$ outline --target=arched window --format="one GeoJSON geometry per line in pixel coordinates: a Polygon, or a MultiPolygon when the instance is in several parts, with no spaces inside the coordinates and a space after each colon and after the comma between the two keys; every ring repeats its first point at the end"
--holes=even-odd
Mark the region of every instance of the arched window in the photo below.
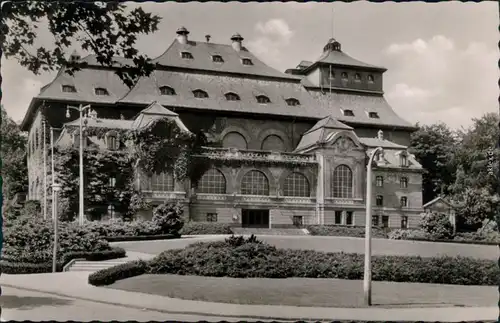
{"type": "Polygon", "coordinates": [[[116,218],[115,217],[115,209],[114,205],[110,204],[108,207],[107,212],[108,210],[108,216],[112,219],[116,218]]]}
{"type": "Polygon", "coordinates": [[[310,197],[310,188],[309,183],[306,177],[299,173],[292,173],[285,179],[283,189],[283,195],[285,196],[306,197],[310,197]]]}
{"type": "Polygon", "coordinates": [[[408,160],[406,155],[405,154],[401,154],[400,157],[400,166],[403,167],[407,167],[408,165],[408,160]]]}
{"type": "Polygon", "coordinates": [[[355,80],[357,81],[361,81],[361,75],[358,73],[356,73],[355,76],[355,80]]]}
{"type": "Polygon", "coordinates": [[[119,146],[118,136],[117,134],[112,132],[112,133],[107,134],[106,139],[107,150],[118,150],[119,146]]]}
{"type": "Polygon", "coordinates": [[[161,96],[162,95],[176,95],[176,93],[174,89],[168,86],[163,86],[159,88],[161,96]]]}
{"type": "Polygon", "coordinates": [[[241,186],[241,194],[248,195],[269,195],[269,183],[267,177],[261,172],[256,170],[252,170],[245,174],[242,179],[241,186]]]}
{"type": "Polygon", "coordinates": [[[261,145],[261,150],[270,151],[286,151],[285,145],[283,141],[279,136],[275,135],[268,135],[263,141],[261,145]]]}
{"type": "Polygon", "coordinates": [[[174,191],[174,180],[172,174],[163,172],[158,174],[157,173],[153,174],[151,178],[151,190],[154,191],[158,191],[165,192],[174,191]]]}
{"type": "Polygon", "coordinates": [[[257,99],[258,103],[262,104],[266,104],[271,102],[270,99],[266,96],[264,95],[260,95],[255,98],[257,99]]]}
{"type": "Polygon", "coordinates": [[[226,181],[224,176],[218,169],[212,168],[205,173],[200,180],[198,184],[198,193],[221,194],[226,194],[226,181]]]}
{"type": "Polygon", "coordinates": [[[194,97],[199,98],[208,98],[208,93],[202,90],[198,89],[196,90],[194,90],[193,93],[194,97]]]}
{"type": "Polygon", "coordinates": [[[236,132],[229,132],[224,136],[223,141],[223,147],[228,148],[234,148],[246,150],[247,148],[247,143],[245,139],[240,133],[236,132]]]}
{"type": "Polygon", "coordinates": [[[226,94],[225,93],[226,100],[231,101],[239,101],[240,99],[240,98],[237,94],[230,92],[226,94]]]}
{"type": "Polygon", "coordinates": [[[352,198],[353,194],[352,189],[353,191],[353,177],[351,169],[345,165],[340,165],[334,169],[332,176],[332,183],[331,181],[332,189],[332,194],[334,198],[352,198]]]}
{"type": "Polygon", "coordinates": [[[294,98],[288,98],[290,99],[286,99],[286,102],[288,106],[298,106],[300,105],[300,101],[294,98]]]}
{"type": "Polygon", "coordinates": [[[374,79],[373,75],[368,75],[368,79],[367,77],[369,83],[373,83],[374,81],[374,79]]]}
{"type": "Polygon", "coordinates": [[[343,80],[347,80],[348,78],[348,74],[345,72],[344,71],[341,75],[341,77],[343,80]]]}
{"type": "Polygon", "coordinates": [[[407,188],[408,186],[408,178],[406,177],[401,177],[400,182],[400,188],[407,188]]]}

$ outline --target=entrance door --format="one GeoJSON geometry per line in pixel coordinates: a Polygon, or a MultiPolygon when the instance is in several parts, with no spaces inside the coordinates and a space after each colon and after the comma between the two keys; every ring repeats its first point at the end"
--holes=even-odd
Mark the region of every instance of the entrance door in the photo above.
{"type": "Polygon", "coordinates": [[[269,210],[253,210],[243,209],[242,212],[242,227],[253,228],[269,228],[269,210]]]}

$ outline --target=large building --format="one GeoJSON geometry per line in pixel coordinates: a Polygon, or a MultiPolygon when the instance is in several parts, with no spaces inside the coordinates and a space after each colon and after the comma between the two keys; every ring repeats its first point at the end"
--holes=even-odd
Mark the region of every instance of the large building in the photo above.
{"type": "Polygon", "coordinates": [[[210,169],[199,182],[195,191],[187,181],[178,183],[167,173],[136,181],[137,185],[152,202],[160,203],[167,199],[185,202],[185,215],[195,221],[217,221],[245,227],[283,227],[313,224],[365,225],[366,165],[370,154],[377,146],[384,149],[376,159],[373,174],[373,224],[387,227],[414,227],[422,210],[422,167],[407,150],[414,126],[397,115],[385,99],[383,89],[383,74],[386,69],[361,62],[352,58],[343,51],[338,41],[330,38],[316,62],[302,61],[294,68],[282,73],[266,65],[248,50],[239,34],[233,35],[226,45],[188,39],[189,32],[183,27],[177,30],[177,37],[162,55],[154,59],[157,69],[148,77],[142,77],[130,90],[114,72],[127,60],[117,57],[115,67],[102,67],[92,55],[82,58],[74,53],[74,58],[88,62],[88,67],[71,76],[62,71],[33,98],[22,124],[22,130],[29,132],[29,199],[43,200],[43,168],[44,150],[49,126],[64,129],[57,133],[59,146],[76,142],[65,129],[79,125],[78,112],[73,111],[67,119],[66,105],[91,104],[93,114],[87,126],[106,128],[110,130],[103,143],[92,137],[85,140],[104,149],[115,149],[113,129],[139,127],[148,120],[164,116],[174,119],[180,127],[193,132],[203,130],[210,137],[221,141],[224,148],[207,148],[205,153],[213,159],[231,159],[236,161],[233,165],[210,169]]]}

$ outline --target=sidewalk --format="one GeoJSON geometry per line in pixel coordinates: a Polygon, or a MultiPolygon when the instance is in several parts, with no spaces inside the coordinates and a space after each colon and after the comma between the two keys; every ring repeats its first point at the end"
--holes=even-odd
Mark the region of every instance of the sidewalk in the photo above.
{"type": "Polygon", "coordinates": [[[442,308],[337,308],[249,305],[228,304],[176,299],[165,297],[92,286],[87,283],[89,273],[81,272],[66,272],[54,274],[4,275],[0,276],[0,286],[10,287],[53,294],[60,296],[134,308],[176,314],[187,314],[211,316],[243,317],[257,319],[294,320],[361,320],[384,321],[406,321],[411,320],[422,321],[460,322],[465,321],[498,320],[498,307],[480,307],[466,308],[462,307],[442,308]]]}

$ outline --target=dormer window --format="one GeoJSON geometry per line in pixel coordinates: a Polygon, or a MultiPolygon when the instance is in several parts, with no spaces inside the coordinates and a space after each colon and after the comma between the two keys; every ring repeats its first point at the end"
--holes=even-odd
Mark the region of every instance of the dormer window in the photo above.
{"type": "Polygon", "coordinates": [[[369,112],[369,117],[372,118],[377,118],[378,120],[379,116],[377,112],[369,112]]]}
{"type": "Polygon", "coordinates": [[[408,165],[408,160],[406,155],[402,154],[400,156],[400,166],[403,167],[407,167],[408,165]]]}
{"type": "Polygon", "coordinates": [[[109,93],[107,89],[103,88],[95,88],[95,94],[99,96],[105,96],[109,95],[109,93]]]}
{"type": "Polygon", "coordinates": [[[260,95],[256,97],[258,102],[258,103],[262,104],[266,104],[271,102],[269,98],[268,97],[263,95],[260,95]]]}
{"type": "Polygon", "coordinates": [[[176,95],[176,93],[174,89],[168,86],[163,86],[159,88],[161,96],[162,95],[176,95]]]}
{"type": "Polygon", "coordinates": [[[195,98],[207,98],[209,97],[207,92],[206,92],[202,90],[198,89],[193,91],[193,94],[195,98]]]}
{"type": "Polygon", "coordinates": [[[108,150],[118,150],[119,146],[118,136],[115,132],[111,132],[106,135],[106,145],[108,150]]]}
{"type": "Polygon", "coordinates": [[[368,77],[367,78],[369,83],[373,83],[374,82],[374,78],[373,75],[368,75],[368,77]]]}
{"type": "Polygon", "coordinates": [[[356,73],[355,76],[355,81],[360,82],[361,80],[361,75],[358,73],[356,73]]]}
{"type": "Polygon", "coordinates": [[[243,58],[242,60],[242,64],[244,65],[248,65],[249,66],[253,65],[253,63],[251,59],[247,58],[243,58]]]}
{"type": "Polygon", "coordinates": [[[62,88],[62,92],[71,93],[75,93],[77,92],[75,87],[71,85],[63,85],[62,88]]]}
{"type": "Polygon", "coordinates": [[[342,80],[347,80],[348,78],[348,74],[345,72],[344,71],[341,75],[342,80]]]}
{"type": "Polygon", "coordinates": [[[286,99],[286,102],[288,106],[298,106],[300,105],[300,101],[294,98],[288,98],[290,99],[286,99]]]}
{"type": "Polygon", "coordinates": [[[354,117],[354,114],[352,110],[346,109],[347,110],[343,110],[343,115],[345,116],[354,117]]]}
{"type": "Polygon", "coordinates": [[[225,93],[226,100],[231,101],[239,101],[240,99],[240,97],[236,94],[231,92],[226,94],[225,93]]]}
{"type": "Polygon", "coordinates": [[[223,56],[217,55],[213,55],[212,57],[212,61],[218,63],[223,63],[224,61],[222,57],[223,56]]]}
{"type": "Polygon", "coordinates": [[[189,52],[181,52],[181,57],[184,59],[193,59],[193,55],[189,52]]]}

